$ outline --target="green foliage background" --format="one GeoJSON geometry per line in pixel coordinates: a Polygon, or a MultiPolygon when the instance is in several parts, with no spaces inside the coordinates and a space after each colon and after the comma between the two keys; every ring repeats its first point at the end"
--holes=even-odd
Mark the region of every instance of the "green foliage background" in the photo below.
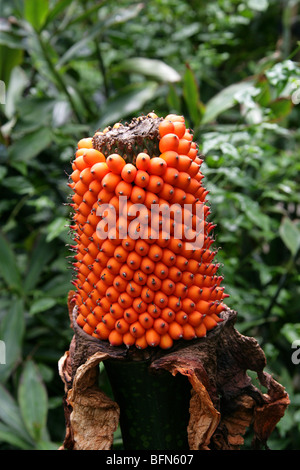
{"type": "MultiPolygon", "coordinates": [[[[1,93],[0,122],[0,338],[6,346],[6,364],[0,364],[0,449],[57,449],[64,437],[64,421],[62,405],[63,387],[57,371],[58,360],[68,348],[71,337],[66,301],[70,287],[71,273],[68,262],[69,220],[67,176],[78,139],[94,134],[95,129],[154,110],[160,117],[172,112],[184,115],[206,157],[203,169],[212,209],[212,219],[217,225],[216,234],[226,289],[229,294],[228,305],[238,312],[237,329],[242,333],[256,338],[265,352],[268,362],[267,369],[289,392],[291,404],[268,443],[271,449],[300,449],[300,366],[292,361],[295,341],[300,341],[299,286],[300,207],[299,202],[300,137],[299,0],[214,0],[210,1],[154,0],[150,2],[81,0],[2,0],[0,15],[0,78],[5,84],[5,104],[1,93]]],[[[246,446],[250,447],[251,431],[246,437],[246,446]]],[[[121,439],[116,433],[116,446],[121,439]]]]}

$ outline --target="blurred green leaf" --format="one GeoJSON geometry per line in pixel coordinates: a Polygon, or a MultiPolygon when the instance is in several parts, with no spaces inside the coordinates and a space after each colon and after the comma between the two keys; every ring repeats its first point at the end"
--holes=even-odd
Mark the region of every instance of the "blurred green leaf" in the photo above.
{"type": "Polygon", "coordinates": [[[23,448],[33,443],[24,425],[21,415],[20,410],[16,402],[4,386],[0,383],[0,441],[2,434],[2,439],[6,438],[8,442],[19,441],[23,448]]]}
{"type": "Polygon", "coordinates": [[[65,217],[59,217],[55,219],[48,225],[47,230],[46,242],[50,242],[56,238],[63,233],[67,231],[67,227],[68,221],[65,217]]]}
{"type": "Polygon", "coordinates": [[[47,128],[41,128],[39,129],[24,135],[23,137],[17,140],[10,146],[9,151],[9,158],[13,161],[23,161],[27,162],[36,157],[39,153],[47,148],[50,144],[52,140],[52,133],[51,129],[47,128]]]}
{"type": "Polygon", "coordinates": [[[41,312],[48,310],[49,310],[55,305],[56,305],[57,300],[53,298],[42,297],[42,298],[32,301],[29,313],[30,315],[34,315],[41,312]]]}
{"type": "Polygon", "coordinates": [[[133,57],[125,60],[118,64],[111,72],[124,72],[129,74],[133,73],[140,74],[155,80],[162,82],[168,82],[172,83],[177,82],[181,80],[181,76],[176,70],[160,60],[154,59],[150,59],[142,57],[133,57]]]}
{"type": "Polygon", "coordinates": [[[53,256],[55,252],[54,246],[46,241],[45,236],[41,236],[34,245],[30,254],[29,262],[24,283],[24,291],[29,292],[34,288],[35,288],[41,276],[43,270],[53,256]]]}
{"type": "Polygon", "coordinates": [[[298,227],[287,217],[284,217],[279,228],[279,233],[284,243],[294,257],[296,255],[300,247],[300,231],[298,227]]]}
{"type": "Polygon", "coordinates": [[[0,231],[0,275],[5,281],[7,285],[10,289],[14,289],[21,290],[21,278],[17,263],[16,257],[10,244],[0,231]]]}
{"type": "Polygon", "coordinates": [[[244,82],[240,82],[229,86],[223,89],[212,98],[206,103],[205,108],[204,114],[201,121],[202,124],[206,124],[212,122],[221,114],[231,108],[235,106],[237,102],[235,98],[236,94],[246,90],[252,86],[253,82],[249,80],[244,82]]]}
{"type": "Polygon", "coordinates": [[[200,94],[198,85],[196,79],[195,75],[189,65],[187,65],[185,73],[183,79],[183,94],[188,111],[193,123],[193,126],[198,126],[200,122],[202,113],[200,110],[201,103],[200,102],[200,94]]]}
{"type": "Polygon", "coordinates": [[[40,31],[46,19],[48,13],[49,5],[49,0],[24,0],[24,16],[27,21],[32,25],[35,30],[40,31]]]}
{"type": "Polygon", "coordinates": [[[10,306],[7,310],[5,315],[0,325],[0,339],[5,342],[6,356],[6,362],[0,368],[0,382],[3,383],[11,374],[18,362],[20,361],[22,353],[22,347],[25,330],[25,324],[23,300],[16,297],[12,297],[10,306]]]}
{"type": "Polygon", "coordinates": [[[18,390],[18,402],[19,400],[21,414],[27,430],[33,439],[38,442],[41,438],[46,424],[48,408],[47,407],[47,403],[48,399],[46,390],[43,382],[42,381],[36,365],[33,361],[29,360],[25,363],[20,380],[18,390]]]}

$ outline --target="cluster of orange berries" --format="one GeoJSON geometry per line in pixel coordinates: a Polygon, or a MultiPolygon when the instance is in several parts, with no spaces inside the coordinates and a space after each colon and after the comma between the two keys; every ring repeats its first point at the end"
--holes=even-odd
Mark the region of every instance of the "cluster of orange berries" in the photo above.
{"type": "MultiPolygon", "coordinates": [[[[225,307],[222,300],[227,297],[221,284],[223,277],[216,274],[220,264],[213,263],[216,252],[210,248],[214,240],[210,234],[215,225],[206,220],[209,210],[205,203],[207,192],[202,184],[201,160],[191,132],[186,127],[184,117],[170,114],[159,123],[159,155],[150,155],[144,151],[139,152],[134,163],[128,163],[118,152],[106,156],[94,148],[92,138],[80,139],[73,163],[70,186],[74,193],[72,197],[73,218],[72,227],[76,244],[71,246],[75,253],[73,265],[76,276],[73,282],[76,288],[75,301],[78,309],[77,322],[86,333],[116,346],[124,344],[128,347],[134,345],[140,349],[157,346],[164,349],[170,348],[175,340],[182,339],[188,340],[205,336],[208,330],[214,329],[221,320],[219,315],[225,307]],[[191,249],[186,238],[179,239],[160,230],[154,237],[149,231],[149,219],[158,215],[151,213],[151,204],[190,204],[194,210],[200,203],[204,208],[204,241],[200,250],[191,249]],[[113,235],[100,239],[97,234],[97,226],[102,218],[97,213],[98,206],[104,203],[113,207],[117,217],[113,235]],[[139,237],[119,237],[120,227],[128,226],[131,220],[130,207],[138,202],[146,207],[145,223],[139,225],[139,237]],[[127,214],[119,212],[120,196],[126,197],[128,210],[127,214]]],[[[196,215],[193,210],[192,224],[196,215]]]]}

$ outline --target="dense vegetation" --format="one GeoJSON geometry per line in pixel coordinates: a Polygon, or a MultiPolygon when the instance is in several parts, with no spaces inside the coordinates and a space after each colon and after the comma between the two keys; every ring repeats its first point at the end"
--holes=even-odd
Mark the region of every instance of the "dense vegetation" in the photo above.
{"type": "Polygon", "coordinates": [[[292,358],[294,342],[300,341],[299,286],[300,207],[299,202],[300,139],[299,122],[300,113],[299,22],[299,0],[214,0],[210,1],[156,0],[149,2],[94,0],[2,0],[0,15],[0,77],[1,81],[0,130],[0,216],[0,338],[6,345],[6,363],[0,365],[0,449],[55,449],[64,438],[64,421],[62,405],[63,387],[57,372],[57,362],[69,345],[71,337],[66,301],[72,275],[69,268],[68,197],[67,177],[78,139],[92,134],[98,128],[154,110],[160,117],[174,111],[185,116],[206,158],[203,168],[212,209],[212,219],[217,225],[218,261],[222,263],[229,306],[238,311],[238,330],[257,339],[265,352],[268,363],[267,369],[288,391],[292,403],[269,441],[270,449],[298,449],[300,440],[300,366],[292,358]]]}

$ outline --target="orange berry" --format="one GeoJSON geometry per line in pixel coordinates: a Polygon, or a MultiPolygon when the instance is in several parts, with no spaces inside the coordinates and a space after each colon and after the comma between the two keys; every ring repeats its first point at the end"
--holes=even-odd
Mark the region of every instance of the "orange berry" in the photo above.
{"type": "Polygon", "coordinates": [[[178,148],[178,153],[181,155],[185,155],[187,156],[190,150],[191,146],[191,142],[185,138],[184,139],[184,135],[183,138],[180,138],[178,148]]]}
{"type": "Polygon", "coordinates": [[[107,313],[103,316],[102,320],[102,324],[103,322],[107,328],[111,330],[113,329],[115,325],[116,319],[111,313],[107,313]]]}
{"type": "Polygon", "coordinates": [[[136,338],[135,345],[138,349],[145,349],[148,345],[145,334],[143,335],[138,338],[136,338]]]}
{"type": "Polygon", "coordinates": [[[179,154],[178,162],[176,167],[178,171],[182,171],[186,172],[189,168],[192,162],[191,158],[184,154],[179,154]]]}
{"type": "Polygon", "coordinates": [[[106,162],[98,162],[91,167],[91,172],[96,180],[101,181],[106,174],[110,173],[110,170],[106,162]]]}
{"type": "Polygon", "coordinates": [[[160,139],[159,144],[159,149],[161,153],[163,153],[167,151],[177,151],[179,143],[179,139],[177,135],[173,133],[168,133],[170,134],[166,134],[160,139]]]}
{"type": "Polygon", "coordinates": [[[125,309],[131,306],[133,302],[133,300],[131,296],[126,292],[122,292],[124,293],[121,293],[118,299],[118,303],[121,304],[119,305],[125,309]]]}
{"type": "Polygon", "coordinates": [[[154,328],[149,328],[151,329],[147,329],[145,333],[146,340],[148,345],[154,347],[159,345],[161,336],[156,332],[154,328]]]}
{"type": "Polygon", "coordinates": [[[170,295],[168,298],[167,306],[175,312],[177,312],[182,309],[182,303],[181,299],[177,297],[174,295],[170,295]]]}
{"type": "Polygon", "coordinates": [[[91,167],[96,163],[105,162],[105,156],[99,151],[95,149],[91,148],[85,151],[83,155],[83,158],[86,164],[87,165],[91,167]]]}
{"type": "Polygon", "coordinates": [[[146,194],[145,190],[142,188],[138,186],[134,186],[132,189],[130,197],[131,201],[135,204],[143,204],[145,200],[146,194]]]}
{"type": "Polygon", "coordinates": [[[139,171],[140,170],[146,171],[148,168],[150,160],[150,156],[147,154],[143,152],[142,152],[138,154],[136,160],[136,167],[139,171]]]}
{"type": "Polygon", "coordinates": [[[124,309],[122,308],[118,302],[113,302],[110,307],[109,312],[111,316],[115,319],[117,319],[122,318],[124,313],[124,309]]]}
{"type": "Polygon", "coordinates": [[[169,184],[173,186],[176,186],[179,175],[179,171],[175,168],[171,167],[167,167],[167,168],[164,175],[164,182],[169,184]]]}
{"type": "Polygon", "coordinates": [[[182,325],[177,322],[176,320],[172,320],[169,324],[169,328],[168,333],[171,337],[173,340],[177,340],[183,337],[183,330],[182,325]]]}
{"type": "Polygon", "coordinates": [[[127,259],[127,265],[134,270],[140,269],[139,268],[140,266],[142,261],[142,257],[137,253],[134,251],[132,251],[128,254],[127,259]]]}
{"type": "Polygon", "coordinates": [[[115,192],[117,196],[123,196],[129,198],[131,194],[132,188],[132,187],[131,183],[124,181],[120,181],[117,185],[115,189],[115,192]]]}
{"type": "Polygon", "coordinates": [[[159,128],[159,133],[160,137],[162,137],[167,134],[175,132],[174,131],[174,125],[172,121],[165,119],[160,123],[159,128]]]}
{"type": "Polygon", "coordinates": [[[117,174],[120,175],[122,171],[122,170],[126,163],[122,156],[118,154],[114,153],[116,154],[112,154],[107,157],[106,162],[109,168],[112,172],[117,174]]]}
{"type": "Polygon", "coordinates": [[[130,333],[136,338],[138,338],[145,334],[145,327],[144,329],[138,320],[130,325],[130,333]]]}
{"type": "Polygon", "coordinates": [[[121,180],[121,176],[120,175],[115,173],[109,172],[104,176],[102,180],[102,184],[103,188],[107,190],[109,192],[114,192],[116,187],[121,180]]]}
{"type": "Polygon", "coordinates": [[[184,121],[173,121],[174,129],[173,133],[177,135],[179,139],[182,139],[186,131],[186,129],[184,121]]]}
{"type": "Polygon", "coordinates": [[[135,343],[136,339],[128,330],[123,336],[123,343],[128,347],[133,346],[135,343]]]}
{"type": "Polygon", "coordinates": [[[116,276],[113,282],[114,287],[121,293],[125,291],[128,283],[129,282],[125,280],[119,275],[117,276],[116,276]]]}
{"type": "Polygon", "coordinates": [[[132,305],[135,311],[139,314],[144,313],[147,309],[147,303],[143,301],[144,300],[140,297],[138,297],[133,300],[132,305]]]}
{"type": "Polygon", "coordinates": [[[147,279],[147,275],[140,270],[138,270],[134,272],[133,279],[136,283],[142,286],[146,284],[147,279]]]}
{"type": "Polygon", "coordinates": [[[155,294],[154,299],[154,303],[162,309],[168,305],[168,297],[165,293],[161,291],[157,291],[155,294]]]}
{"type": "Polygon", "coordinates": [[[218,323],[209,315],[207,315],[203,318],[203,322],[207,330],[208,331],[216,327],[218,323]]]}
{"type": "Polygon", "coordinates": [[[197,311],[193,311],[193,312],[189,314],[188,319],[188,323],[194,327],[195,327],[199,326],[202,321],[202,315],[201,313],[197,311]]]}
{"type": "Polygon", "coordinates": [[[165,349],[170,349],[173,345],[173,340],[169,334],[167,332],[166,334],[162,335],[160,339],[160,343],[159,344],[160,348],[165,349]]]}
{"type": "Polygon", "coordinates": [[[161,280],[162,280],[168,277],[169,269],[164,263],[160,262],[155,264],[155,268],[154,271],[151,271],[161,280]]]}
{"type": "Polygon", "coordinates": [[[111,331],[104,323],[100,322],[100,324],[99,322],[96,328],[96,331],[98,335],[101,340],[107,340],[111,332],[111,331]]]}
{"type": "Polygon", "coordinates": [[[83,149],[81,148],[88,149],[93,148],[92,137],[86,137],[88,138],[84,138],[80,139],[77,145],[78,149],[83,149]]]}
{"type": "Polygon", "coordinates": [[[146,171],[139,169],[136,174],[134,181],[134,182],[138,187],[142,188],[146,188],[148,185],[150,177],[148,173],[146,171]]]}
{"type": "Polygon", "coordinates": [[[128,183],[132,183],[134,180],[137,172],[137,168],[132,164],[130,163],[126,163],[128,164],[125,164],[121,172],[121,175],[124,181],[128,183]]]}
{"type": "Polygon", "coordinates": [[[155,194],[159,193],[163,187],[164,183],[163,179],[159,176],[154,174],[151,174],[149,177],[149,181],[147,185],[147,190],[155,194]]]}
{"type": "Polygon", "coordinates": [[[130,268],[127,264],[126,264],[121,267],[119,272],[121,277],[127,281],[129,281],[133,278],[134,272],[134,270],[130,268]]]}
{"type": "Polygon", "coordinates": [[[123,342],[123,338],[122,334],[121,334],[116,330],[112,330],[109,335],[108,338],[108,340],[112,346],[120,346],[123,342]]]}
{"type": "Polygon", "coordinates": [[[153,273],[154,270],[156,265],[155,264],[148,256],[144,256],[146,257],[143,257],[140,264],[140,268],[145,274],[149,274],[153,273]]]}
{"type": "Polygon", "coordinates": [[[162,311],[158,306],[153,303],[151,304],[149,304],[147,308],[147,312],[154,318],[158,318],[161,314],[161,310],[162,311]]]}
{"type": "Polygon", "coordinates": [[[138,284],[133,281],[129,281],[126,288],[126,292],[132,297],[135,298],[140,296],[142,289],[142,287],[138,284]]]}
{"type": "Polygon", "coordinates": [[[202,337],[206,336],[207,330],[205,325],[202,321],[202,323],[200,323],[200,325],[194,328],[195,330],[195,334],[196,332],[197,337],[202,337]]]}
{"type": "Polygon", "coordinates": [[[139,321],[140,323],[146,330],[152,327],[154,322],[154,320],[152,316],[147,312],[145,312],[139,315],[139,321]]]}
{"type": "Polygon", "coordinates": [[[156,332],[161,335],[163,335],[167,332],[169,328],[169,324],[164,320],[161,318],[156,318],[153,323],[153,327],[156,332]]]}
{"type": "Polygon", "coordinates": [[[144,302],[147,303],[152,303],[154,299],[155,294],[153,290],[146,286],[145,285],[142,289],[141,293],[141,297],[144,302]]]}
{"type": "Polygon", "coordinates": [[[150,159],[149,164],[147,170],[150,174],[154,175],[161,176],[163,175],[167,167],[167,163],[166,162],[163,158],[159,157],[154,157],[150,159]]]}
{"type": "Polygon", "coordinates": [[[183,338],[186,340],[191,340],[197,337],[196,336],[196,335],[194,327],[188,323],[186,323],[182,325],[183,333],[183,338]]]}
{"type": "Polygon", "coordinates": [[[175,312],[171,309],[167,307],[164,307],[161,313],[161,318],[168,323],[171,323],[175,318],[175,312]]]}
{"type": "Polygon", "coordinates": [[[175,318],[176,322],[180,324],[181,325],[186,324],[188,320],[188,316],[187,314],[184,310],[180,310],[177,312],[175,312],[175,318]]]}
{"type": "Polygon", "coordinates": [[[124,310],[124,318],[126,321],[126,322],[130,324],[133,323],[138,320],[139,315],[133,307],[129,307],[124,310]]]}
{"type": "Polygon", "coordinates": [[[129,329],[129,325],[124,318],[121,318],[117,320],[115,324],[115,328],[120,334],[124,335],[129,329]]]}

